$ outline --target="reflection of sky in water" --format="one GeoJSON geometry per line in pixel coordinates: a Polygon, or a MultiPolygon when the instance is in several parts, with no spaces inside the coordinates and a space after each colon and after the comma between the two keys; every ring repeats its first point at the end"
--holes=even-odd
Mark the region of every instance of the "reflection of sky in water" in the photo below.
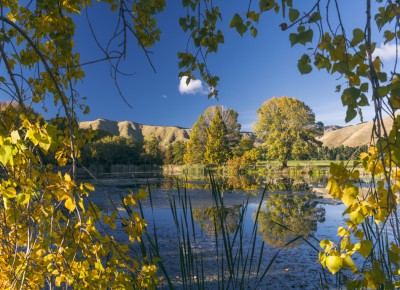
{"type": "MultiPolygon", "coordinates": [[[[154,191],[152,194],[154,208],[152,210],[148,201],[143,202],[144,206],[143,210],[144,216],[149,226],[149,231],[153,230],[153,220],[154,220],[158,231],[164,235],[170,235],[169,239],[173,239],[176,233],[175,223],[174,222],[167,195],[175,194],[176,193],[162,191],[154,191]]],[[[314,235],[319,239],[325,239],[327,238],[334,239],[336,235],[338,226],[343,225],[342,213],[344,209],[343,205],[318,204],[317,207],[323,207],[326,211],[325,220],[323,223],[317,222],[317,230],[314,235]]],[[[244,236],[250,236],[253,230],[255,214],[259,206],[259,197],[252,196],[245,214],[244,221],[244,236]]],[[[194,191],[191,196],[194,212],[211,208],[213,201],[209,192],[205,191],[194,191]],[[208,197],[204,197],[207,193],[208,197]]],[[[235,208],[236,218],[239,214],[239,206],[246,197],[238,193],[224,193],[224,199],[228,210],[235,208]]],[[[207,231],[201,230],[199,222],[194,219],[195,232],[197,236],[208,236],[207,231]]],[[[184,216],[182,208],[178,205],[177,214],[179,219],[184,216]]],[[[265,203],[263,203],[261,211],[265,210],[265,203]]],[[[123,210],[120,215],[127,216],[123,210]]],[[[178,197],[175,195],[177,204],[178,204],[178,197]]],[[[212,223],[212,218],[206,222],[212,223]]],[[[187,219],[190,221],[190,214],[187,219]]],[[[220,221],[217,221],[219,226],[220,221]]],[[[213,237],[208,238],[213,239],[213,237]]]]}
{"type": "MultiPolygon", "coordinates": [[[[151,210],[149,200],[142,201],[144,216],[148,224],[147,230],[152,236],[153,232],[153,220],[155,221],[159,247],[160,255],[172,277],[180,277],[179,249],[177,243],[177,232],[170,207],[169,199],[174,196],[178,204],[178,198],[177,189],[156,187],[164,182],[158,180],[157,185],[151,189],[154,208],[151,210]]],[[[305,288],[313,287],[307,282],[319,277],[320,266],[317,261],[319,254],[307,244],[301,241],[296,247],[282,250],[270,270],[261,289],[296,288],[303,284],[305,288]],[[283,286],[280,281],[286,281],[283,286]]],[[[254,224],[254,213],[259,205],[261,190],[257,191],[249,197],[242,191],[224,192],[224,203],[228,209],[243,204],[248,197],[250,199],[244,220],[243,243],[245,253],[251,247],[250,239],[254,224]]],[[[199,222],[193,222],[196,233],[196,241],[192,241],[193,254],[197,257],[202,257],[205,264],[206,275],[212,275],[215,271],[215,237],[200,228],[199,222]]],[[[317,224],[315,235],[320,240],[328,238],[338,242],[337,227],[344,224],[342,219],[343,205],[318,204],[326,209],[325,221],[317,224]]],[[[97,186],[97,190],[91,197],[96,196],[94,200],[104,212],[110,212],[113,208],[112,203],[108,201],[110,197],[116,206],[121,210],[121,215],[126,216],[121,203],[120,194],[124,195],[128,192],[127,188],[138,188],[130,183],[130,186],[115,186],[115,180],[113,184],[97,186]],[[108,198],[104,193],[108,192],[108,198]]],[[[187,190],[192,202],[193,210],[213,207],[213,200],[210,190],[201,188],[187,190]]],[[[255,256],[257,261],[260,256],[263,265],[267,265],[278,249],[265,244],[262,256],[260,250],[263,240],[262,236],[257,232],[255,256]]],[[[111,233],[119,240],[127,242],[127,238],[121,223],[117,221],[117,229],[111,233]]],[[[177,204],[177,214],[180,221],[183,214],[182,207],[177,204]]],[[[318,242],[310,240],[318,248],[318,242]]],[[[139,251],[137,244],[132,248],[139,251]]],[[[189,218],[189,227],[191,230],[191,222],[189,218]]],[[[119,182],[118,185],[124,185],[124,182],[119,182]]],[[[216,285],[211,284],[211,290],[216,285]]],[[[328,200],[318,199],[323,202],[328,200]]],[[[177,284],[180,278],[176,278],[177,284]]],[[[202,184],[207,181],[197,183],[202,184]]],[[[265,202],[263,207],[265,211],[265,202]]]]}
{"type": "MultiPolygon", "coordinates": [[[[171,178],[167,182],[160,177],[151,187],[154,208],[151,210],[149,200],[143,201],[144,216],[149,225],[147,229],[149,233],[153,234],[153,220],[155,221],[161,256],[173,274],[179,275],[179,252],[177,246],[177,232],[171,212],[169,200],[173,195],[178,203],[178,196],[175,182],[171,178]]],[[[283,276],[293,280],[294,289],[301,283],[305,285],[302,281],[311,277],[305,277],[305,271],[309,271],[312,275],[319,276],[318,272],[320,268],[316,251],[303,241],[295,247],[283,249],[275,262],[268,279],[284,279],[282,275],[286,275],[286,270],[289,276],[283,276]]],[[[109,198],[115,203],[122,216],[126,216],[120,201],[120,194],[125,195],[129,188],[145,187],[147,181],[143,180],[138,183],[134,183],[130,180],[119,182],[111,181],[107,184],[98,184],[96,192],[91,195],[92,200],[105,212],[110,212],[113,208],[109,198]],[[108,193],[107,197],[104,192],[108,193]]],[[[318,207],[323,207],[325,211],[325,221],[317,223],[314,235],[318,240],[329,239],[338,244],[340,238],[337,234],[337,228],[345,225],[342,214],[345,209],[344,204],[331,204],[333,199],[318,198],[318,207]]],[[[243,241],[246,250],[250,245],[250,239],[254,224],[254,213],[259,205],[261,190],[256,190],[248,197],[244,191],[237,190],[224,193],[224,204],[230,209],[243,203],[249,197],[249,202],[244,221],[243,241]]],[[[193,224],[196,232],[196,241],[192,243],[195,255],[203,255],[206,264],[209,263],[209,272],[215,266],[212,258],[216,244],[215,239],[207,230],[200,228],[199,222],[195,220],[193,224]]],[[[210,190],[206,188],[207,180],[199,180],[190,182],[196,185],[193,189],[188,190],[194,210],[209,208],[213,206],[213,200],[210,190]]],[[[277,249],[266,244],[262,257],[264,264],[268,264],[277,249]]],[[[111,233],[120,240],[127,241],[126,237],[121,226],[111,233]]],[[[259,249],[263,239],[259,232],[255,243],[258,248],[255,252],[256,257],[260,255],[259,249]]],[[[177,211],[180,221],[183,214],[182,208],[177,204],[177,211]]],[[[318,242],[312,239],[308,240],[319,249],[318,242]]],[[[361,262],[360,258],[354,257],[357,264],[361,262]]],[[[192,223],[189,219],[189,229],[192,223]]],[[[320,184],[324,181],[315,181],[320,184]]],[[[265,203],[262,209],[265,210],[265,203]]],[[[181,195],[185,191],[181,190],[181,195]]]]}

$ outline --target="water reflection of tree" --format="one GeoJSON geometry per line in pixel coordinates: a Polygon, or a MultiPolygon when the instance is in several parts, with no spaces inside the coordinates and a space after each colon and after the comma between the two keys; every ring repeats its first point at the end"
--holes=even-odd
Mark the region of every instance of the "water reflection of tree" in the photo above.
{"type": "Polygon", "coordinates": [[[224,225],[226,233],[233,233],[238,226],[240,219],[240,212],[242,205],[237,205],[230,207],[209,207],[199,208],[193,209],[193,216],[195,220],[199,223],[200,228],[204,230],[208,236],[214,236],[216,232],[221,233],[222,227],[220,226],[224,225]],[[221,223],[221,217],[223,217],[223,223],[221,223]]]}
{"type": "MultiPolygon", "coordinates": [[[[276,247],[280,247],[299,236],[306,237],[313,234],[317,228],[317,222],[325,222],[325,209],[322,207],[317,207],[314,194],[302,194],[288,193],[286,194],[270,194],[266,200],[266,209],[262,210],[259,215],[259,232],[262,236],[265,242],[276,247]]],[[[300,239],[288,246],[292,247],[297,246],[301,240],[300,239]]]]}
{"type": "Polygon", "coordinates": [[[225,190],[236,190],[238,189],[246,191],[250,191],[257,190],[261,188],[262,188],[262,182],[260,179],[253,176],[247,175],[233,175],[228,177],[224,180],[224,184],[225,190]]]}

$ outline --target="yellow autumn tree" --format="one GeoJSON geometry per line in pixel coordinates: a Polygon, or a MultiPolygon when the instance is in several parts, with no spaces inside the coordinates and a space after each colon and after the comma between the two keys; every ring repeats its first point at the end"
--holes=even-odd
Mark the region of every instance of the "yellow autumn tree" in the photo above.
{"type": "MultiPolygon", "coordinates": [[[[3,93],[9,96],[11,101],[2,105],[0,111],[0,199],[0,289],[52,289],[56,288],[93,289],[104,289],[110,286],[121,289],[154,288],[157,283],[155,265],[149,259],[134,260],[128,246],[118,242],[107,230],[116,229],[117,210],[106,216],[90,199],[89,193],[95,190],[93,185],[76,181],[76,170],[81,147],[88,136],[79,131],[75,110],[80,109],[87,114],[88,108],[81,104],[81,100],[75,89],[76,83],[84,77],[79,54],[74,48],[74,38],[75,30],[74,17],[78,17],[92,1],[26,1],[8,0],[0,2],[0,52],[1,64],[0,87],[3,93]],[[46,103],[47,99],[57,107],[66,120],[65,126],[55,127],[44,120],[40,114],[33,114],[28,103],[46,103]],[[50,157],[65,169],[57,173],[51,164],[44,163],[45,157],[50,157]]],[[[124,10],[128,15],[115,14],[122,18],[129,16],[130,22],[122,22],[122,29],[131,30],[144,50],[155,42],[159,37],[158,29],[155,25],[154,14],[163,9],[164,1],[155,1],[152,6],[140,1],[132,4],[130,10],[124,10]]],[[[130,216],[124,219],[125,231],[130,242],[137,242],[145,231],[146,222],[133,210],[130,216]]],[[[126,207],[136,207],[137,200],[146,197],[143,192],[128,194],[124,201],[126,207]]],[[[116,4],[112,1],[103,1],[110,4],[110,10],[126,8],[127,3],[116,4]]],[[[108,56],[108,60],[124,57],[123,52],[116,56],[108,56]]]]}
{"type": "Polygon", "coordinates": [[[266,149],[268,158],[281,161],[283,167],[287,167],[287,161],[290,159],[297,159],[306,156],[316,147],[321,146],[321,142],[315,139],[323,134],[323,123],[315,121],[315,115],[311,109],[301,101],[297,99],[283,96],[279,98],[274,97],[267,101],[257,110],[258,120],[254,126],[254,134],[263,141],[263,145],[266,149]]]}

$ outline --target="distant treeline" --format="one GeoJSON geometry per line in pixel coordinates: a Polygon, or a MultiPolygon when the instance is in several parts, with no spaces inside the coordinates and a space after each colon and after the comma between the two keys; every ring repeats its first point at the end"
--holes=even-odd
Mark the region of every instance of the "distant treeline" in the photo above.
{"type": "Polygon", "coordinates": [[[311,154],[311,159],[322,160],[353,160],[358,159],[359,156],[361,152],[366,152],[368,149],[368,145],[364,145],[355,147],[351,147],[340,145],[342,146],[330,148],[323,146],[319,148],[311,154]]]}
{"type": "MultiPolygon", "coordinates": [[[[124,164],[141,165],[145,164],[166,165],[184,165],[184,156],[187,150],[187,144],[182,141],[178,141],[165,148],[161,146],[159,140],[155,137],[143,142],[134,139],[130,137],[127,138],[118,136],[113,136],[107,132],[99,130],[95,132],[95,136],[91,142],[83,146],[81,153],[81,162],[84,166],[95,165],[102,165],[106,168],[110,168],[112,164],[124,164]]],[[[298,160],[349,160],[358,159],[359,153],[367,151],[367,145],[360,147],[351,147],[343,146],[331,148],[323,146],[298,160]]],[[[255,148],[253,142],[249,138],[244,138],[234,150],[234,155],[241,156],[246,152],[255,148]]],[[[266,155],[265,149],[258,147],[259,154],[257,154],[258,160],[263,161],[266,155]]]]}
{"type": "MultiPolygon", "coordinates": [[[[84,134],[88,140],[86,144],[81,145],[80,164],[86,167],[92,165],[96,166],[101,165],[106,171],[110,170],[112,165],[118,164],[131,165],[193,165],[197,164],[222,166],[226,165],[229,172],[235,174],[241,171],[256,167],[259,161],[283,161],[275,158],[273,152],[278,149],[273,147],[270,141],[265,141],[262,146],[255,146],[254,139],[247,137],[242,137],[240,133],[240,126],[237,122],[237,113],[232,110],[221,107],[209,107],[193,126],[189,142],[177,141],[166,147],[161,146],[161,140],[155,136],[143,141],[127,137],[115,136],[106,131],[100,130],[81,130],[78,134],[84,134]]],[[[298,148],[302,143],[292,147],[286,146],[277,148],[284,152],[288,151],[285,156],[292,160],[350,160],[358,159],[359,153],[367,151],[367,145],[359,147],[348,147],[343,146],[332,148],[324,147],[320,141],[316,141],[306,148],[298,148]]],[[[67,128],[65,118],[56,118],[49,121],[61,131],[67,128]]],[[[43,156],[44,161],[56,164],[56,157],[43,156]]],[[[287,165],[285,160],[282,165],[287,165]]]]}

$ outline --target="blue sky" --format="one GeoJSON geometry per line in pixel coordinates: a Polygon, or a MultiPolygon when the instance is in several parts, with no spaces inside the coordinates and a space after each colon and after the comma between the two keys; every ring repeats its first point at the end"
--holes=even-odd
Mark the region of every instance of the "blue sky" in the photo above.
{"type": "MultiPolygon", "coordinates": [[[[228,26],[235,8],[245,12],[247,6],[234,4],[223,7],[223,29],[225,36],[225,44],[220,47],[218,54],[210,57],[208,63],[214,73],[220,77],[220,100],[208,99],[206,93],[208,88],[199,80],[191,83],[189,88],[178,89],[180,85],[177,52],[185,50],[188,37],[181,29],[178,23],[178,17],[183,15],[179,1],[170,1],[165,12],[159,15],[158,20],[162,30],[161,41],[152,48],[151,59],[158,72],[154,73],[144,54],[131,37],[128,47],[128,55],[122,67],[124,72],[134,74],[128,77],[120,76],[119,81],[123,94],[132,107],[127,106],[118,93],[117,89],[109,75],[109,65],[101,63],[85,67],[86,78],[78,87],[80,95],[89,98],[84,102],[89,105],[91,110],[87,116],[80,115],[80,121],[93,120],[99,118],[120,121],[128,120],[151,125],[168,125],[191,127],[198,117],[208,106],[221,105],[232,108],[239,113],[239,120],[244,131],[251,131],[251,125],[256,119],[256,111],[265,101],[274,96],[286,96],[298,98],[310,106],[316,115],[316,119],[327,125],[335,124],[344,125],[345,111],[341,103],[339,94],[335,92],[335,86],[346,82],[324,72],[313,71],[310,75],[301,75],[297,69],[297,61],[306,50],[303,46],[291,48],[288,38],[290,31],[281,32],[279,24],[283,22],[281,14],[267,13],[259,23],[259,36],[254,40],[249,34],[242,37],[228,26]]],[[[94,60],[101,55],[93,40],[86,23],[86,19],[83,15],[77,21],[76,49],[80,51],[82,62],[94,60]]],[[[110,36],[115,22],[106,5],[99,4],[96,8],[90,8],[90,16],[100,41],[104,43],[110,36]]],[[[345,18],[351,27],[364,15],[364,9],[359,9],[358,5],[364,1],[354,0],[346,12],[345,18]]],[[[364,113],[366,122],[371,120],[372,110],[367,108],[364,113]]],[[[389,49],[384,53],[388,55],[394,51],[389,49]]],[[[359,123],[359,117],[353,123],[359,123]]],[[[392,62],[393,56],[387,60],[392,62]]],[[[50,110],[49,115],[55,112],[50,110]]]]}

